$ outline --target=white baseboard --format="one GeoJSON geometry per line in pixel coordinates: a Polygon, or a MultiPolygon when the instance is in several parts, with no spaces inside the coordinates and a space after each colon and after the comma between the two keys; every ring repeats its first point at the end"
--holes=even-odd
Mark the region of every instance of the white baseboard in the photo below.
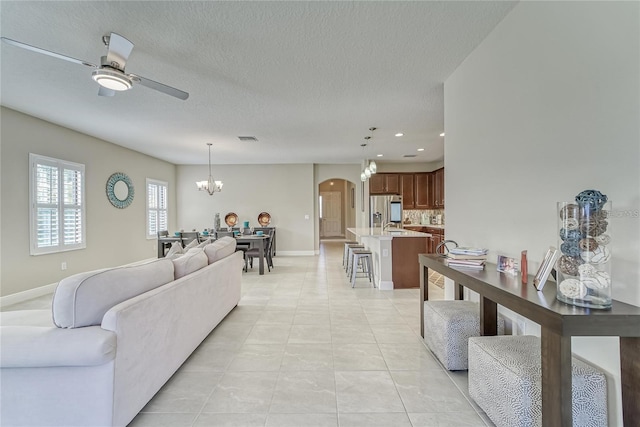
{"type": "Polygon", "coordinates": [[[314,256],[316,251],[312,250],[310,251],[277,251],[276,254],[276,258],[281,255],[282,256],[314,256]]]}
{"type": "Polygon", "coordinates": [[[394,288],[393,281],[380,281],[379,285],[379,289],[382,290],[393,290],[394,288]]]}
{"type": "Polygon", "coordinates": [[[47,285],[24,291],[2,297],[0,297],[0,307],[3,307],[39,297],[45,295],[53,293],[57,284],[56,282],[51,284],[47,285]]]}

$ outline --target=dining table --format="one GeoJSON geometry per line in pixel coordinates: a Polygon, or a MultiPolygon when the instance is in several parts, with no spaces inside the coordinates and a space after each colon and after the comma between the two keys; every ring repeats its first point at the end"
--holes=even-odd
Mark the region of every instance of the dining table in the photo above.
{"type": "Polygon", "coordinates": [[[265,247],[265,243],[269,236],[267,235],[258,235],[254,234],[250,235],[244,235],[240,234],[235,236],[236,242],[243,244],[252,244],[256,243],[258,244],[260,256],[259,257],[259,275],[264,275],[265,247]]]}

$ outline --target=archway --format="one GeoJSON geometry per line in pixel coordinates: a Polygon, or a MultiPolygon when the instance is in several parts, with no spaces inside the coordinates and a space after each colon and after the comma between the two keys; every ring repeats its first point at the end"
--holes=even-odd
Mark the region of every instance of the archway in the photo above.
{"type": "Polygon", "coordinates": [[[355,184],[349,181],[339,178],[332,178],[319,183],[318,188],[318,207],[319,235],[320,239],[345,239],[347,232],[347,228],[355,227],[356,221],[356,191],[355,184]]]}

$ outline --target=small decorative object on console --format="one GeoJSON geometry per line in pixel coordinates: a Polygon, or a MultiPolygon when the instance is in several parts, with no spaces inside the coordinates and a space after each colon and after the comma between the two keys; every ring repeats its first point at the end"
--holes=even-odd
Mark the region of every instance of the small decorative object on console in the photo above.
{"type": "Polygon", "coordinates": [[[513,258],[508,257],[500,255],[498,255],[497,262],[497,271],[505,273],[512,275],[516,275],[518,272],[518,262],[513,258]]]}
{"type": "Polygon", "coordinates": [[[525,250],[521,252],[521,260],[520,265],[522,276],[521,274],[521,279],[523,284],[527,284],[528,280],[528,268],[527,251],[525,250]]]}
{"type": "Polygon", "coordinates": [[[608,218],[611,211],[611,204],[606,195],[596,190],[585,190],[577,195],[574,202],[558,202],[558,224],[560,249],[562,254],[557,263],[557,299],[568,304],[591,308],[607,309],[611,307],[611,251],[609,247],[611,240],[608,218]]]}
{"type": "Polygon", "coordinates": [[[533,284],[539,292],[542,290],[547,279],[557,260],[559,255],[559,251],[555,247],[550,247],[547,252],[535,276],[533,284]]]}

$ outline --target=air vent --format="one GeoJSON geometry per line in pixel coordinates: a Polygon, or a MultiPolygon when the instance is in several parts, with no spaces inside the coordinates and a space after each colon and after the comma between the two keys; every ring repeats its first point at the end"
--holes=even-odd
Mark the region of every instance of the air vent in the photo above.
{"type": "Polygon", "coordinates": [[[408,158],[412,158],[417,156],[414,154],[406,154],[402,157],[408,158]]]}
{"type": "Polygon", "coordinates": [[[251,141],[256,142],[259,140],[254,136],[238,136],[239,140],[244,141],[251,141]]]}

